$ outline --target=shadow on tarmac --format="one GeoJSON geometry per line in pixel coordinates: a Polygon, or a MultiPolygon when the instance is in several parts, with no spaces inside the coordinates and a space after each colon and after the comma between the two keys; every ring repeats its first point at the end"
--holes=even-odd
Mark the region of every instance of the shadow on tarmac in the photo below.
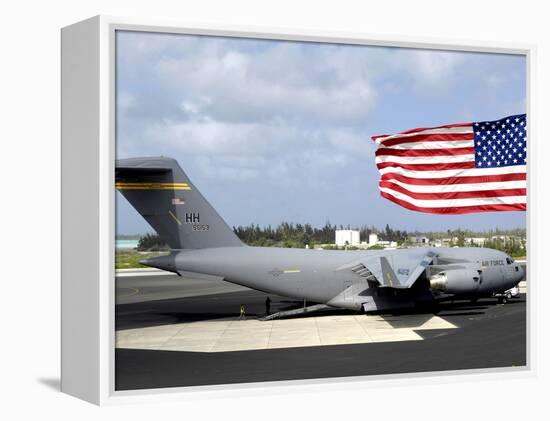
{"type": "MultiPolygon", "coordinates": [[[[244,293],[228,293],[205,297],[184,298],[116,305],[116,329],[120,330],[167,325],[171,324],[223,319],[238,319],[240,305],[244,303],[247,318],[255,319],[266,315],[265,300],[268,295],[255,291],[244,293]]],[[[387,322],[406,327],[418,326],[435,315],[446,318],[483,315],[497,304],[495,299],[483,299],[476,302],[466,300],[440,303],[423,307],[372,313],[383,317],[387,322]],[[408,326],[405,322],[406,316],[411,316],[408,326]],[[391,317],[403,317],[397,321],[391,317]]],[[[272,301],[271,306],[271,313],[281,311],[296,309],[303,306],[303,302],[273,295],[269,295],[272,301]]],[[[346,315],[360,315],[364,313],[341,309],[328,308],[311,313],[287,317],[287,319],[346,315]]],[[[513,298],[507,305],[513,305],[521,300],[513,298]]],[[[315,304],[308,301],[308,305],[315,304]]]]}

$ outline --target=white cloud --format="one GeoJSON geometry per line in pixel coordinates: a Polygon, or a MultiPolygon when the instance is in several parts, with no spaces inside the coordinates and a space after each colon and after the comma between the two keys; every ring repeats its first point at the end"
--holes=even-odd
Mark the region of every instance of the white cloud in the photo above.
{"type": "Polygon", "coordinates": [[[122,114],[125,114],[132,109],[132,108],[137,106],[137,102],[135,96],[127,92],[123,92],[118,95],[117,96],[117,111],[122,114]]]}
{"type": "Polygon", "coordinates": [[[365,116],[373,106],[376,96],[368,78],[356,69],[338,65],[331,65],[329,52],[321,49],[311,55],[302,44],[282,43],[261,51],[247,54],[234,50],[234,44],[227,50],[211,47],[203,50],[192,56],[162,57],[156,66],[155,73],[160,85],[164,85],[173,95],[178,95],[189,103],[196,103],[202,97],[207,96],[211,101],[202,108],[203,113],[214,119],[222,121],[247,121],[268,120],[278,117],[289,119],[319,119],[332,122],[342,120],[355,122],[365,116]],[[320,66],[312,66],[312,63],[325,63],[320,66]]]}
{"type": "Polygon", "coordinates": [[[329,183],[335,173],[348,171],[373,160],[374,147],[366,134],[344,127],[319,128],[299,127],[280,120],[274,122],[242,123],[221,122],[200,116],[195,119],[177,122],[169,120],[147,126],[145,130],[135,134],[130,143],[123,137],[120,142],[119,157],[142,155],[169,155],[183,158],[195,166],[195,174],[203,178],[232,180],[238,182],[259,179],[266,183],[293,185],[298,179],[302,183],[309,183],[315,188],[322,188],[322,183],[329,183]]]}
{"type": "Polygon", "coordinates": [[[491,89],[500,89],[506,82],[506,80],[501,76],[497,74],[489,74],[486,76],[486,80],[487,86],[491,89]]]}
{"type": "Polygon", "coordinates": [[[417,86],[443,87],[461,61],[455,53],[336,45],[191,37],[167,35],[149,36],[129,34],[120,38],[119,98],[124,114],[120,121],[120,152],[127,155],[164,152],[192,156],[203,176],[239,180],[248,180],[261,175],[265,178],[285,182],[300,176],[330,177],[333,171],[341,171],[372,161],[374,148],[366,130],[368,119],[380,96],[375,87],[390,84],[394,93],[402,92],[411,79],[417,86]],[[395,77],[405,72],[409,78],[395,77]]]}
{"type": "Polygon", "coordinates": [[[411,70],[415,77],[417,82],[423,85],[434,86],[439,86],[444,85],[452,79],[452,75],[464,60],[465,56],[457,52],[445,51],[415,50],[409,50],[412,57],[411,70]]]}

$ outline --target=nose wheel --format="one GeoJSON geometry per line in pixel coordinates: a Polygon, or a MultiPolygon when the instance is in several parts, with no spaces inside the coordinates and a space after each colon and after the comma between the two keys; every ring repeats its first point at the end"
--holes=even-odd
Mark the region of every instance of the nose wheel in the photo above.
{"type": "Polygon", "coordinates": [[[498,298],[498,302],[501,304],[506,304],[511,297],[511,295],[509,294],[505,294],[507,295],[498,298]]]}

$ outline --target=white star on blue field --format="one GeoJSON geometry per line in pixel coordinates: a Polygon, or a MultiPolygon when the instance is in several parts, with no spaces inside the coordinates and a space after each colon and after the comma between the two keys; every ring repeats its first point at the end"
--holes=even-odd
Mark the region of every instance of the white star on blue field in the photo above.
{"type": "Polygon", "coordinates": [[[477,168],[491,168],[518,165],[525,165],[527,157],[527,128],[526,115],[517,115],[490,122],[477,122],[473,124],[474,136],[475,160],[477,168]]]}
{"type": "MultiPolygon", "coordinates": [[[[379,174],[375,164],[373,135],[392,134],[413,128],[472,122],[487,122],[526,113],[526,56],[265,40],[118,31],[116,48],[117,157],[164,155],[177,159],[190,178],[230,226],[255,224],[275,226],[284,221],[323,226],[328,220],[333,224],[384,227],[387,223],[394,229],[437,231],[459,228],[477,230],[500,228],[525,228],[526,212],[505,212],[459,215],[432,215],[410,211],[380,197],[378,186],[379,174]]],[[[117,193],[117,234],[135,234],[153,231],[140,215],[117,193]]],[[[519,140],[511,147],[495,140],[481,156],[495,166],[510,165],[525,158],[524,142],[519,140]]]]}

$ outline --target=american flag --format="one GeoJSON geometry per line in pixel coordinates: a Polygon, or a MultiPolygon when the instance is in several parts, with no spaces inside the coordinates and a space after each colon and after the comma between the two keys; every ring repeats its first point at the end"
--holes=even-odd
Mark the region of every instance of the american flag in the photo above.
{"type": "Polygon", "coordinates": [[[510,116],[499,120],[448,125],[429,128],[417,128],[393,135],[372,136],[377,145],[376,163],[381,175],[379,185],[381,196],[401,206],[411,210],[439,214],[461,214],[477,212],[510,211],[526,211],[526,182],[527,132],[526,114],[510,116]]]}

